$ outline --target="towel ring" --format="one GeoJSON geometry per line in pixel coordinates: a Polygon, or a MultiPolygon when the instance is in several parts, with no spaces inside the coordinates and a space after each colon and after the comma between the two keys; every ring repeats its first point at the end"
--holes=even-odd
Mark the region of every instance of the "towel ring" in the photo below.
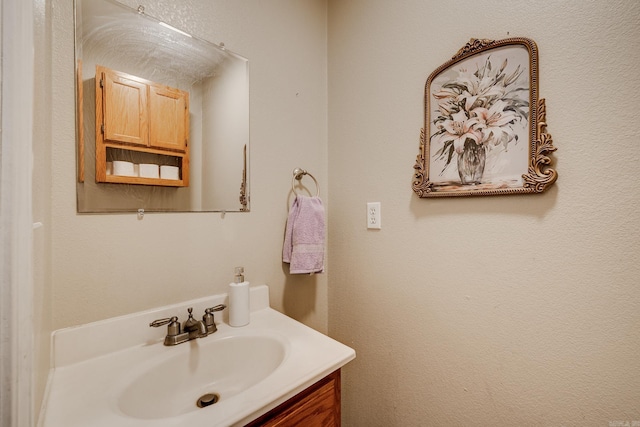
{"type": "Polygon", "coordinates": [[[295,180],[301,181],[302,177],[305,175],[307,175],[312,178],[317,188],[316,197],[318,197],[320,192],[319,184],[314,176],[305,170],[300,168],[293,169],[292,188],[294,194],[298,195],[295,188],[295,180]]]}

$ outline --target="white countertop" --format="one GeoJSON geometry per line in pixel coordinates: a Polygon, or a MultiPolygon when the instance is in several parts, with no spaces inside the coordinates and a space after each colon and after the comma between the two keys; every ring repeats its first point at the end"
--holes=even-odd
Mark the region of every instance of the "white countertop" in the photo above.
{"type": "Polygon", "coordinates": [[[355,358],[354,350],[268,307],[268,289],[265,285],[252,288],[251,321],[247,326],[236,328],[220,321],[221,316],[216,315],[217,332],[207,337],[170,347],[161,344],[167,327],[152,329],[147,326],[154,319],[176,315],[192,305],[198,314],[206,307],[224,302],[226,295],[220,295],[60,331],[53,334],[53,368],[49,380],[40,427],[99,427],[187,426],[192,427],[241,426],[270,410],[355,358]],[[205,341],[237,336],[257,336],[276,336],[287,343],[287,354],[278,368],[265,379],[237,395],[222,399],[214,405],[169,418],[144,419],[129,417],[118,408],[117,398],[139,372],[150,364],[157,364],[182,352],[194,351],[194,346],[205,345],[205,341]]]}

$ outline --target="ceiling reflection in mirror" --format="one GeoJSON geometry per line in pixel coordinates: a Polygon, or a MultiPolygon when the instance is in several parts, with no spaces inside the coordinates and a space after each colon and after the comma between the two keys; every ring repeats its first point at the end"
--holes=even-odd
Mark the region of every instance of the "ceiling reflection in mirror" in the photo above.
{"type": "Polygon", "coordinates": [[[155,211],[162,212],[240,212],[249,210],[249,85],[248,60],[224,47],[192,36],[170,23],[163,22],[148,15],[143,6],[133,9],[114,0],[76,0],[76,40],[77,134],[78,172],[77,193],[78,213],[155,211]],[[158,113],[158,105],[176,115],[177,103],[155,102],[152,96],[159,88],[168,92],[186,94],[185,110],[182,114],[187,129],[181,133],[176,131],[172,121],[158,113]],[[123,101],[108,91],[112,80],[139,83],[146,95],[135,99],[133,108],[123,106],[123,101]],[[144,143],[109,137],[115,119],[124,127],[131,126],[145,134],[144,143]],[[162,144],[154,146],[155,134],[184,135],[182,148],[162,148],[162,144]],[[158,174],[173,169],[176,176],[167,177],[158,174]],[[149,166],[155,168],[156,175],[147,175],[149,166]],[[104,72],[112,73],[113,79],[106,78],[104,72]],[[123,165],[133,167],[121,173],[123,165]]]}

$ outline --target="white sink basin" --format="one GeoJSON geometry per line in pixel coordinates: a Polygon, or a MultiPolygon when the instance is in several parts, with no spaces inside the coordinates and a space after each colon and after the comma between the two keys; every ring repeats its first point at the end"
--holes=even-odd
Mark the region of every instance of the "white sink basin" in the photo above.
{"type": "Polygon", "coordinates": [[[223,322],[224,316],[216,316],[218,331],[212,335],[173,346],[163,346],[166,328],[153,329],[148,327],[152,320],[186,313],[186,307],[193,307],[196,313],[226,301],[226,293],[55,332],[53,339],[53,368],[50,377],[39,427],[239,427],[267,412],[355,358],[354,350],[270,308],[267,286],[251,287],[251,323],[245,327],[234,328],[223,322]],[[195,404],[204,394],[215,394],[220,398],[212,405],[200,408],[195,404]]]}
{"type": "Polygon", "coordinates": [[[286,355],[286,343],[272,336],[231,336],[216,340],[212,337],[183,344],[188,351],[182,351],[145,369],[140,375],[131,379],[131,384],[124,389],[118,400],[118,407],[125,414],[132,417],[146,419],[155,419],[173,417],[192,411],[201,410],[197,403],[199,398],[207,394],[214,394],[218,403],[243,391],[258,383],[272,373],[280,366],[286,355]]]}

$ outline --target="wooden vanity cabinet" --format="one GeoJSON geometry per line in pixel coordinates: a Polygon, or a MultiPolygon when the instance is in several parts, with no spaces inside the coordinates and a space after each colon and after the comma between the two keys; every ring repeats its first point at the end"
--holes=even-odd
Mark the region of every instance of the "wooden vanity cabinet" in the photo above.
{"type": "Polygon", "coordinates": [[[341,423],[340,402],[340,370],[337,370],[267,413],[250,423],[245,427],[297,427],[301,426],[308,427],[339,427],[341,423]]]}
{"type": "Polygon", "coordinates": [[[170,186],[189,186],[189,96],[187,92],[98,65],[96,69],[96,182],[125,183],[170,186]],[[158,164],[179,164],[182,179],[174,180],[106,175],[107,149],[114,149],[153,154],[158,156],[158,164]],[[164,162],[162,156],[171,157],[171,162],[164,162]]]}

